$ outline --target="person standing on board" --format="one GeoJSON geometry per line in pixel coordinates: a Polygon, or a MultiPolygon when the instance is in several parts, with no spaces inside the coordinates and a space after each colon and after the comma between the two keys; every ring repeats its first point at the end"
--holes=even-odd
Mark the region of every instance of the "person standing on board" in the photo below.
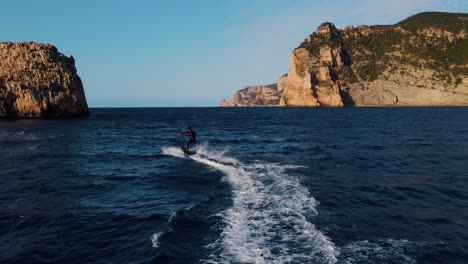
{"type": "Polygon", "coordinates": [[[187,141],[186,146],[184,150],[184,152],[188,152],[190,144],[194,143],[196,140],[196,132],[190,127],[188,127],[186,132],[176,134],[178,135],[176,136],[180,136],[187,135],[189,136],[189,140],[187,141]]]}

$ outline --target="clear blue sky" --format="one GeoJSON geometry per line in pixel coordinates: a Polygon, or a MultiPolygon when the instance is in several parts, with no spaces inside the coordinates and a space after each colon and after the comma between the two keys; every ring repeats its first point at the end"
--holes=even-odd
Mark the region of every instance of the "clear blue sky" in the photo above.
{"type": "Polygon", "coordinates": [[[340,29],[348,25],[373,24],[393,24],[417,12],[428,11],[468,12],[468,0],[351,0],[329,1],[299,0],[136,0],[81,0],[77,1],[55,0],[0,0],[0,41],[32,41],[54,44],[65,55],[75,57],[78,72],[83,82],[90,107],[137,106],[216,106],[223,98],[231,100],[234,92],[247,86],[273,83],[288,70],[290,52],[323,22],[328,21],[335,23],[340,29]]]}

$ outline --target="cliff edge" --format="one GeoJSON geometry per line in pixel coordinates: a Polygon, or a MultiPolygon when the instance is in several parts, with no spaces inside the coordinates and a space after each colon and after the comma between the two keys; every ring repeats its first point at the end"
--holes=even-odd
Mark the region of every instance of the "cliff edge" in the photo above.
{"type": "Polygon", "coordinates": [[[322,40],[326,44],[318,46],[313,50],[301,46],[293,51],[290,61],[290,65],[285,89],[280,102],[280,106],[305,106],[314,107],[318,106],[335,107],[340,107],[344,106],[343,101],[340,95],[340,81],[337,72],[349,65],[350,61],[349,57],[343,47],[333,42],[340,37],[340,33],[332,23],[323,23],[316,32],[307,39],[307,43],[311,42],[315,43],[318,39],[322,40]]]}
{"type": "Polygon", "coordinates": [[[82,82],[76,71],[74,58],[63,55],[53,45],[30,42],[20,43],[0,42],[0,118],[51,118],[89,116],[89,111],[82,82]]]}
{"type": "Polygon", "coordinates": [[[315,32],[310,35],[292,52],[287,76],[284,81],[279,106],[322,107],[367,106],[468,106],[468,14],[433,12],[425,12],[410,17],[394,25],[362,26],[350,26],[341,30],[337,29],[334,24],[327,22],[321,24],[315,32]]]}
{"type": "Polygon", "coordinates": [[[433,12],[428,12],[415,15],[395,25],[381,26],[368,26],[348,27],[340,31],[331,23],[324,23],[297,48],[293,51],[288,76],[288,84],[281,100],[281,106],[425,106],[468,105],[468,14],[457,14],[433,12]]]}

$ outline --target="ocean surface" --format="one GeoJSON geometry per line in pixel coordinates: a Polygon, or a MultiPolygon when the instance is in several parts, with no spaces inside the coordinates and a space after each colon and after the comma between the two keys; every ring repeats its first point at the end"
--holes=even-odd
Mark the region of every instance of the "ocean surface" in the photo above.
{"type": "Polygon", "coordinates": [[[91,109],[92,115],[87,119],[0,121],[0,263],[389,263],[468,263],[468,108],[442,108],[347,108],[325,109],[283,108],[161,108],[91,109]],[[175,136],[189,125],[197,132],[195,154],[187,156],[179,149],[187,139],[175,136]]]}

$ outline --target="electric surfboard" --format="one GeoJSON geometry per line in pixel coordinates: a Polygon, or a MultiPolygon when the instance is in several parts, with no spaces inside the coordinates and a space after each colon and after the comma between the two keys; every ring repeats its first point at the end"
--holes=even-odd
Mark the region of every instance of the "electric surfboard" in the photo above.
{"type": "Polygon", "coordinates": [[[185,155],[192,155],[196,153],[195,151],[187,150],[183,147],[181,147],[181,148],[185,155]]]}

